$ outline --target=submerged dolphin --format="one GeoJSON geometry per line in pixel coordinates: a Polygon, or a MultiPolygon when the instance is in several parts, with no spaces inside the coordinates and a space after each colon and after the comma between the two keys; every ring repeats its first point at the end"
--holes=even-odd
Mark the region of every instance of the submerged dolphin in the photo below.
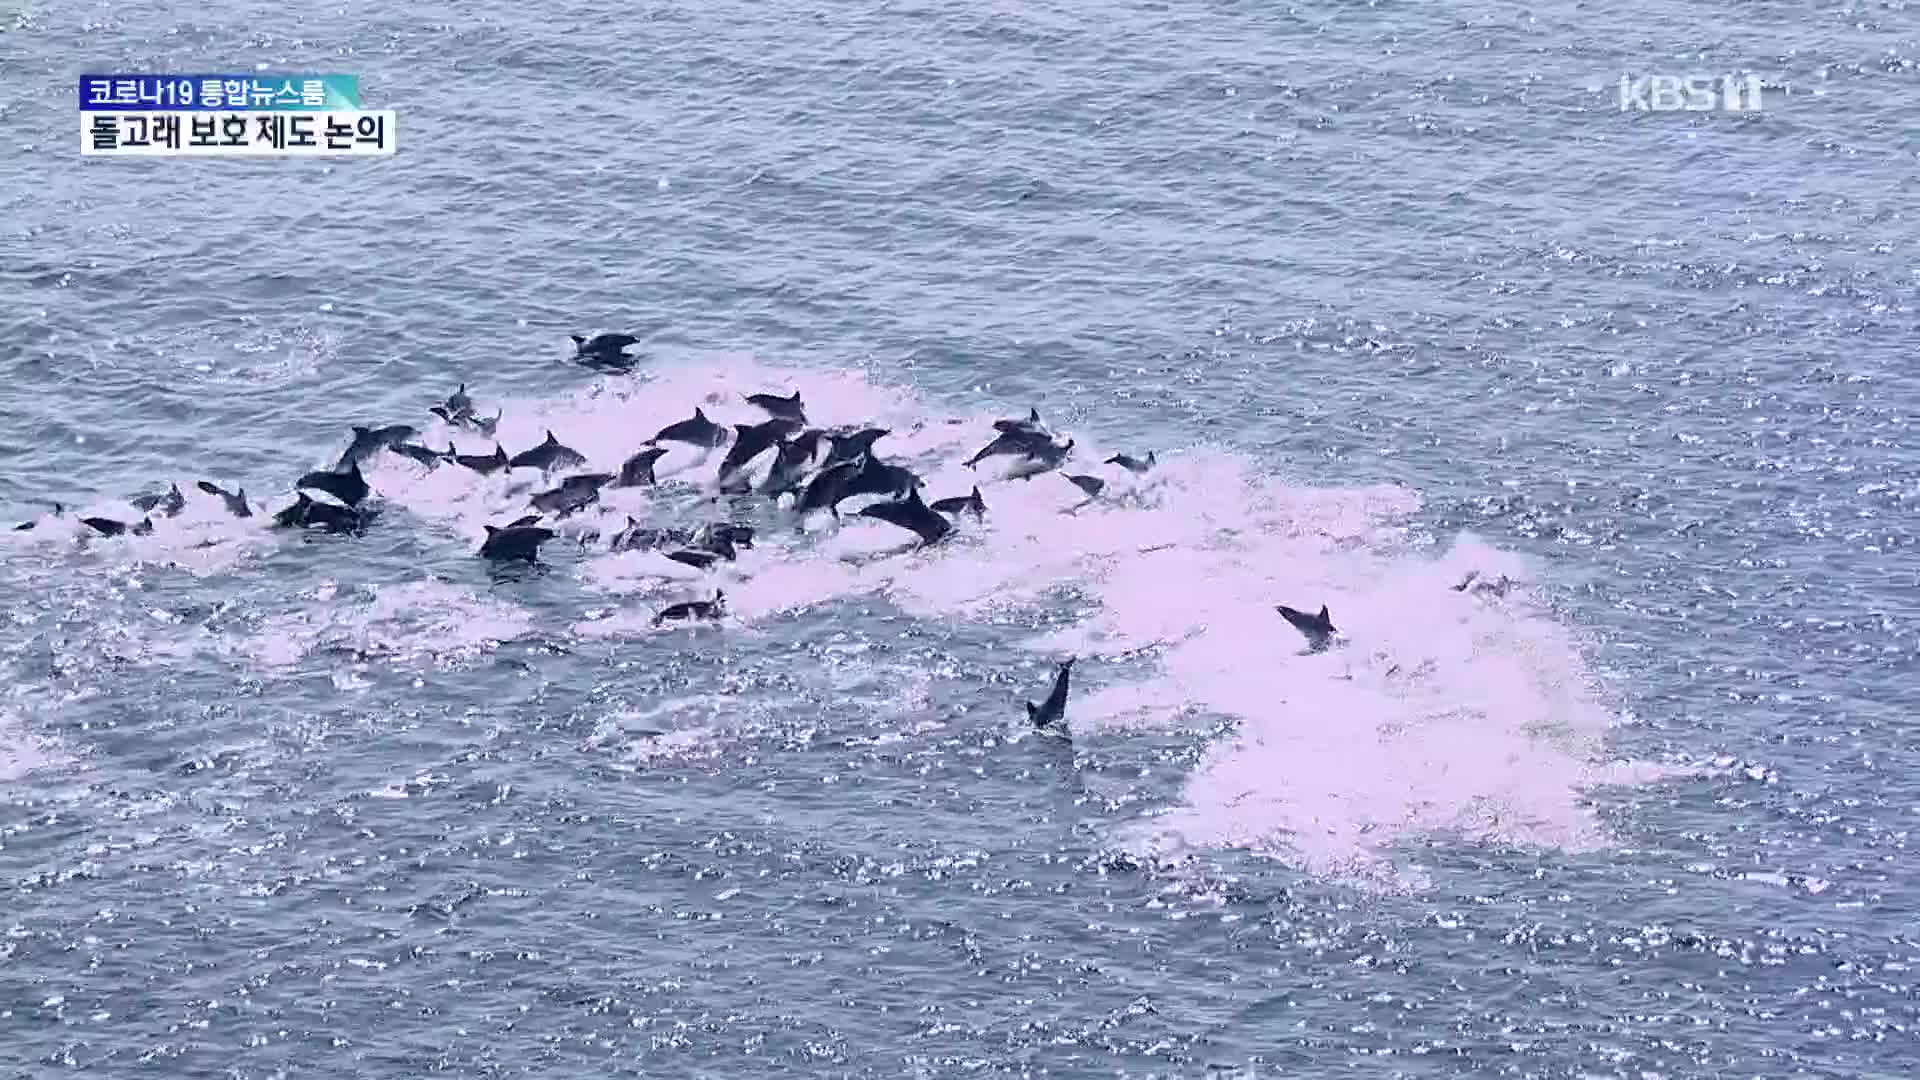
{"type": "Polygon", "coordinates": [[[144,513],[150,513],[157,510],[167,517],[177,516],[185,507],[185,498],[176,483],[172,483],[166,493],[141,495],[130,500],[131,505],[144,513]]]}
{"type": "Polygon", "coordinates": [[[464,424],[473,418],[474,403],[466,391],[466,385],[463,381],[453,394],[449,396],[443,404],[430,407],[429,411],[449,424],[464,424]]]}
{"type": "Polygon", "coordinates": [[[638,358],[626,353],[625,349],[638,343],[639,339],[630,334],[620,333],[603,333],[589,340],[579,335],[569,335],[576,346],[575,359],[587,367],[628,371],[637,363],[638,358]]]}
{"type": "Polygon", "coordinates": [[[506,463],[509,469],[534,468],[546,473],[559,468],[569,468],[584,465],[587,459],[577,451],[560,443],[552,432],[548,430],[544,441],[535,447],[515,455],[506,463]]]}
{"type": "MultiPolygon", "coordinates": [[[[14,531],[29,531],[37,528],[39,521],[35,519],[18,524],[14,527],[14,531]]],[[[50,504],[51,508],[50,516],[57,518],[62,517],[66,511],[63,504],[55,502],[50,504]]]]}
{"type": "Polygon", "coordinates": [[[672,605],[658,613],[653,621],[656,626],[671,621],[698,619],[720,619],[725,613],[724,591],[717,590],[711,601],[690,601],[672,605]]]}
{"type": "Polygon", "coordinates": [[[1031,408],[1028,417],[996,420],[993,424],[995,430],[1002,433],[1039,435],[1044,437],[1048,433],[1036,408],[1031,408]]]}
{"type": "Polygon", "coordinates": [[[369,519],[366,515],[354,508],[314,499],[304,491],[296,491],[296,503],[274,514],[274,522],[277,527],[290,528],[319,527],[329,532],[357,532],[363,529],[369,519]]]}
{"type": "Polygon", "coordinates": [[[1037,706],[1030,701],[1025,703],[1028,717],[1037,729],[1055,731],[1061,734],[1067,734],[1065,713],[1070,681],[1070,672],[1077,659],[1070,657],[1060,663],[1051,689],[1046,699],[1037,706]]]}
{"type": "Polygon", "coordinates": [[[1104,479],[1088,475],[1076,474],[1062,474],[1090,498],[1098,497],[1104,489],[1107,483],[1104,479]]]}
{"type": "Polygon", "coordinates": [[[252,516],[252,510],[248,504],[244,487],[231,493],[209,481],[201,480],[195,485],[205,493],[220,498],[228,511],[236,518],[248,518],[252,516]]]}
{"type": "Polygon", "coordinates": [[[667,553],[665,557],[669,559],[700,570],[705,570],[721,560],[722,556],[712,552],[690,549],[684,549],[667,553]]]}
{"type": "Polygon", "coordinates": [[[130,526],[122,521],[98,517],[81,518],[81,523],[103,536],[119,536],[125,534],[143,536],[153,533],[153,525],[150,517],[144,518],[138,523],[130,526]]]}
{"type": "Polygon", "coordinates": [[[692,418],[666,425],[648,442],[682,442],[702,448],[713,448],[721,445],[727,440],[726,429],[707,418],[702,408],[697,407],[692,418]]]}
{"type": "Polygon", "coordinates": [[[1316,616],[1284,605],[1276,605],[1276,610],[1296,629],[1306,637],[1311,651],[1316,652],[1326,649],[1337,631],[1330,619],[1329,610],[1324,604],[1316,616]]]}
{"type": "Polygon", "coordinates": [[[805,425],[806,419],[800,393],[796,391],[790,397],[784,398],[771,394],[758,394],[746,395],[744,400],[748,403],[760,408],[776,419],[790,420],[805,425]]]}

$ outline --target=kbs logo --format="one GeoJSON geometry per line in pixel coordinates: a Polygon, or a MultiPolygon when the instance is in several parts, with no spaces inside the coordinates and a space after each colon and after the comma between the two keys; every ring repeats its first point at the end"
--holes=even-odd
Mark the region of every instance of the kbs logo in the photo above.
{"type": "Polygon", "coordinates": [[[1618,89],[1619,111],[1664,112],[1677,111],[1749,113],[1762,111],[1762,81],[1759,75],[1689,76],[1661,75],[1632,76],[1622,74],[1618,89]]]}

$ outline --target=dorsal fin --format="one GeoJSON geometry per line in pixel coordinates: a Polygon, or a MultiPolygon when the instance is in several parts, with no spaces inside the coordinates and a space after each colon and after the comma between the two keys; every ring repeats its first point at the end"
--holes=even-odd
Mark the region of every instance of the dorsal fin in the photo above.
{"type": "Polygon", "coordinates": [[[558,440],[552,431],[549,428],[546,432],[546,443],[553,443],[557,444],[558,440]]]}
{"type": "Polygon", "coordinates": [[[500,531],[498,528],[489,524],[482,526],[490,537],[500,531]]]}
{"type": "Polygon", "coordinates": [[[1040,422],[1040,416],[1037,410],[1037,407],[1030,407],[1029,422],[1037,424],[1040,422]]]}
{"type": "Polygon", "coordinates": [[[1330,614],[1327,606],[1324,603],[1317,616],[1318,620],[1323,623],[1330,623],[1330,614]]]}
{"type": "Polygon", "coordinates": [[[694,419],[704,421],[707,419],[704,415],[703,408],[696,406],[696,410],[694,415],[694,419]]]}

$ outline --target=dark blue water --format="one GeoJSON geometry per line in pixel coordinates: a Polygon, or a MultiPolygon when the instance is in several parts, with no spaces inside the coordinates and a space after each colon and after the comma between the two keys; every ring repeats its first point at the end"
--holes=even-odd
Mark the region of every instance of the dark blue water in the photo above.
{"type": "Polygon", "coordinates": [[[1128,1076],[1903,1077],[1916,1068],[1913,720],[1920,697],[1920,378],[1915,369],[1916,17],[1900,5],[1280,5],[1185,1],[1114,5],[348,5],[310,13],[229,5],[17,6],[0,20],[0,514],[41,524],[1,544],[0,1070],[11,1076],[1128,1076]],[[711,574],[581,539],[625,520],[696,521],[712,461],[670,453],[658,489],[621,492],[549,545],[541,569],[499,570],[474,556],[484,528],[523,513],[530,483],[381,458],[370,471],[382,517],[363,537],[302,536],[230,519],[190,481],[212,479],[277,510],[297,475],[337,457],[351,424],[410,422],[437,448],[450,437],[425,411],[464,380],[512,453],[554,431],[604,468],[698,405],[726,424],[757,420],[740,393],[801,390],[815,421],[891,427],[880,447],[946,497],[980,480],[990,514],[932,552],[876,521],[811,522],[750,506],[764,542],[711,574]],[[81,71],[231,71],[357,73],[367,107],[397,110],[399,155],[379,160],[79,160],[73,84],[81,71]],[[1069,469],[1112,482],[1093,502],[1058,477],[975,477],[958,462],[1030,405],[1077,442],[1069,469]],[[1758,114],[1619,112],[1621,75],[1748,72],[1770,80],[1758,114]],[[138,516],[124,500],[177,481],[191,502],[147,537],[88,538],[76,515],[138,516]],[[639,334],[637,372],[603,377],[567,362],[569,333],[639,334]],[[1033,734],[1022,713],[1072,654],[1071,742],[1033,734]],[[1327,604],[1346,643],[1312,654],[1272,608],[1327,604]],[[654,611],[724,589],[733,611],[719,626],[655,630],[654,611]],[[1138,479],[1100,462],[1152,449],[1162,464],[1138,479]],[[1506,593],[1452,589],[1472,570],[1506,593]]]}

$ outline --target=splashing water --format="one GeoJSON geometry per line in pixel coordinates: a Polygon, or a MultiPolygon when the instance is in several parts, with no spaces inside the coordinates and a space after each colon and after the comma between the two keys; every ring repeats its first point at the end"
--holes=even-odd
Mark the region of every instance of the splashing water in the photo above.
{"type": "MultiPolygon", "coordinates": [[[[637,373],[548,401],[505,401],[497,438],[510,454],[554,434],[588,458],[581,471],[613,472],[656,431],[700,408],[724,426],[765,419],[741,394],[801,390],[813,425],[871,424],[891,429],[876,450],[924,476],[928,501],[981,488],[988,508],[984,523],[963,516],[951,540],[928,550],[887,524],[844,513],[840,526],[797,523],[762,499],[730,504],[711,495],[720,454],[674,444],[657,466],[658,487],[605,490],[602,504],[563,523],[582,553],[553,563],[614,606],[570,617],[573,633],[586,639],[659,634],[650,616],[662,603],[727,591],[730,635],[747,636],[768,616],[867,595],[883,595],[910,617],[949,626],[1032,619],[1044,607],[1057,627],[1023,643],[1038,653],[1082,656],[1067,719],[1082,743],[1160,727],[1225,729],[1185,781],[1179,804],[1133,825],[1120,840],[1152,850],[1235,845],[1284,859],[1307,872],[1396,888],[1419,884],[1419,873],[1392,866],[1393,846],[1426,833],[1453,832],[1473,840],[1578,849],[1606,842],[1582,795],[1592,785],[1651,782],[1670,770],[1601,762],[1611,715],[1572,635],[1526,592],[1526,567],[1468,536],[1437,558],[1404,525],[1421,500],[1401,487],[1305,487],[1256,471],[1250,459],[1219,450],[1159,451],[1160,465],[1142,476],[1098,464],[1115,451],[1080,429],[1066,471],[1100,474],[1108,486],[1092,498],[1058,472],[1008,481],[995,459],[972,471],[959,463],[991,436],[994,415],[952,416],[934,404],[850,372],[795,372],[737,360],[637,373]],[[707,575],[648,552],[607,553],[603,542],[631,516],[649,523],[686,525],[753,514],[761,530],[754,548],[707,575]],[[1273,606],[1329,607],[1342,644],[1313,654],[1273,606]],[[1470,569],[1520,582],[1503,596],[1451,589],[1470,569]],[[1080,616],[1059,627],[1062,599],[1080,616]]],[[[328,641],[405,653],[416,637],[457,653],[528,633],[531,615],[439,582],[378,590],[371,604],[285,614],[239,651],[270,667],[290,665],[328,641]]],[[[367,466],[378,497],[408,513],[379,527],[424,529],[476,550],[485,528],[525,514],[528,494],[547,485],[525,469],[486,478],[456,465],[431,469],[389,453],[367,466]]],[[[693,753],[707,727],[673,732],[665,722],[638,756],[693,753]]],[[[434,425],[417,441],[485,454],[494,440],[434,425]]],[[[211,527],[198,523],[142,539],[198,552],[211,527]]],[[[230,530],[253,545],[259,521],[230,530]]]]}

